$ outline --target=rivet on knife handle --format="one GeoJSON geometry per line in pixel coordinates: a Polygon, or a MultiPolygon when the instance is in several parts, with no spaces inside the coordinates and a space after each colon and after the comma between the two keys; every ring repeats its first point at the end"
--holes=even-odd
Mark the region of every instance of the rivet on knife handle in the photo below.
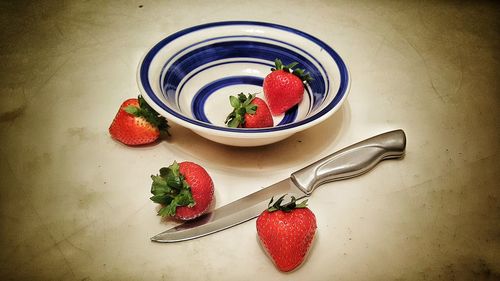
{"type": "Polygon", "coordinates": [[[371,169],[382,160],[390,158],[398,158],[404,155],[406,144],[406,137],[403,130],[395,130],[378,135],[345,148],[330,155],[292,174],[291,178],[294,183],[307,194],[311,194],[315,188],[324,183],[337,180],[354,177],[363,174],[371,169]]]}

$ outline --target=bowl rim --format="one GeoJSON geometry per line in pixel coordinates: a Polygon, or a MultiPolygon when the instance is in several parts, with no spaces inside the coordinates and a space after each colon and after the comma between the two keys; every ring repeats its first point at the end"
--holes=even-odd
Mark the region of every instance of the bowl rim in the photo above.
{"type": "Polygon", "coordinates": [[[166,117],[168,120],[192,130],[207,134],[227,137],[242,138],[256,138],[278,136],[286,134],[291,134],[311,127],[323,121],[335,113],[342,105],[350,92],[351,78],[349,70],[343,58],[330,46],[323,41],[316,37],[300,30],[279,24],[267,22],[255,21],[218,21],[192,26],[173,33],[152,45],[145,53],[139,62],[136,74],[137,84],[142,95],[147,102],[151,106],[160,114],[166,117]],[[208,28],[226,26],[232,25],[249,25],[267,27],[273,28],[296,34],[322,47],[332,58],[339,69],[340,75],[340,80],[339,89],[336,91],[335,96],[341,95],[337,103],[331,102],[324,108],[315,114],[302,120],[285,125],[266,128],[232,128],[215,125],[184,116],[179,114],[183,118],[179,118],[174,111],[165,106],[154,93],[149,82],[148,75],[149,66],[155,54],[162,48],[169,43],[186,34],[208,28]]]}

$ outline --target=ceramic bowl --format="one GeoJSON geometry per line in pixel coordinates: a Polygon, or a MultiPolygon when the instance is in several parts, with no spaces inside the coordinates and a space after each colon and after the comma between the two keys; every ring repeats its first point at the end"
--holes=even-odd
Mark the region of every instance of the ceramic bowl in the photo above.
{"type": "Polygon", "coordinates": [[[188,28],[177,32],[161,40],[148,51],[139,64],[137,76],[140,92],[150,105],[169,120],[189,129],[203,137],[219,143],[236,146],[259,146],[276,142],[324,121],[340,108],[347,95],[350,81],[346,65],[338,53],[331,47],[319,39],[299,30],[284,26],[270,23],[241,21],[230,21],[205,24],[188,28]],[[265,99],[262,88],[264,77],[270,73],[277,57],[285,63],[298,62],[298,67],[307,70],[314,80],[306,85],[302,102],[280,116],[274,116],[274,127],[257,129],[229,128],[224,123],[226,117],[232,110],[229,101],[229,95],[256,93],[258,97],[265,99]]]}

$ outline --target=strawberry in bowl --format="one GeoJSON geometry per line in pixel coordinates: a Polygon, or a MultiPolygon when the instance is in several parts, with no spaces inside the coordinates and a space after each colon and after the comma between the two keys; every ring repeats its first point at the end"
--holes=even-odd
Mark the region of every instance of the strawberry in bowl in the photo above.
{"type": "Polygon", "coordinates": [[[309,73],[305,73],[305,70],[300,68],[292,69],[299,63],[293,62],[285,66],[280,59],[275,59],[275,67],[271,69],[273,71],[265,77],[263,84],[263,90],[271,111],[273,115],[279,115],[284,113],[300,103],[302,101],[304,94],[304,83],[311,82],[312,79],[309,73]]]}
{"type": "Polygon", "coordinates": [[[255,94],[251,94],[247,96],[241,93],[237,96],[239,97],[230,96],[230,104],[234,109],[226,118],[225,122],[229,127],[236,128],[259,128],[272,127],[274,123],[271,112],[265,101],[255,96],[255,94]]]}

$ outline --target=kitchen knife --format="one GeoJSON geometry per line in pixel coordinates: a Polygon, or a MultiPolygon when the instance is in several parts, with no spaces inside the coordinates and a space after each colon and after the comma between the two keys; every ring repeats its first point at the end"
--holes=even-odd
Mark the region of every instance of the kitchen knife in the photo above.
{"type": "Polygon", "coordinates": [[[290,178],[286,179],[219,208],[193,221],[189,221],[165,231],[151,238],[154,242],[178,242],[197,238],[223,230],[255,218],[264,210],[272,197],[277,198],[285,194],[297,194],[304,196],[308,196],[319,186],[324,183],[358,176],[368,171],[384,159],[399,158],[404,155],[406,143],[406,137],[403,130],[396,130],[381,134],[357,143],[336,152],[291,174],[290,178]]]}

